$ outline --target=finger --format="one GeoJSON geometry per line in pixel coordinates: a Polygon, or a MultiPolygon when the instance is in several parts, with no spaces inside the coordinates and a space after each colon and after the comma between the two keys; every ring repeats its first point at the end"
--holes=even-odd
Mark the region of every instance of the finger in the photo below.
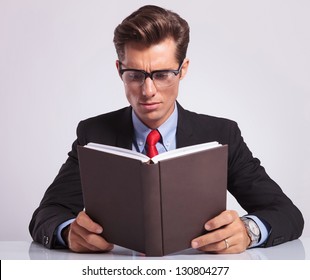
{"type": "Polygon", "coordinates": [[[244,244],[236,242],[233,238],[228,238],[226,239],[225,239],[216,243],[210,244],[206,246],[199,248],[197,249],[200,251],[216,254],[235,254],[244,252],[246,250],[246,246],[244,246],[244,244]]]}
{"type": "Polygon", "coordinates": [[[84,239],[80,238],[75,240],[77,241],[73,243],[72,244],[70,248],[73,251],[81,253],[90,252],[107,252],[113,249],[114,245],[106,242],[107,241],[101,240],[96,241],[96,245],[93,245],[85,241],[84,239]]]}
{"type": "Polygon", "coordinates": [[[246,250],[248,243],[248,238],[247,234],[242,229],[242,225],[238,223],[233,227],[237,230],[231,231],[226,228],[226,229],[217,230],[216,232],[209,233],[204,236],[200,237],[199,241],[201,246],[197,248],[198,250],[213,253],[240,253],[246,250]],[[240,228],[240,230],[237,229],[240,228]]]}
{"type": "Polygon", "coordinates": [[[230,230],[224,227],[214,231],[208,233],[198,237],[192,240],[192,247],[195,248],[199,248],[204,247],[211,244],[216,244],[216,243],[221,241],[226,238],[231,236],[230,230]]]}
{"type": "Polygon", "coordinates": [[[228,252],[233,250],[233,248],[236,244],[233,237],[229,237],[231,238],[226,238],[217,242],[212,243],[201,247],[196,249],[199,249],[197,250],[207,252],[214,253],[228,253],[228,252]]]}
{"type": "Polygon", "coordinates": [[[69,229],[68,240],[68,245],[71,250],[75,252],[84,252],[95,251],[98,249],[90,244],[87,244],[86,242],[79,231],[71,229],[70,231],[69,229]]]}
{"type": "Polygon", "coordinates": [[[76,223],[80,226],[86,229],[87,231],[99,234],[102,233],[103,229],[100,225],[96,223],[83,211],[79,213],[76,219],[76,223]]]}
{"type": "Polygon", "coordinates": [[[239,216],[237,212],[233,210],[228,210],[224,211],[220,214],[214,218],[208,221],[205,225],[205,229],[209,231],[217,229],[222,227],[231,223],[235,220],[239,218],[239,216]]]}
{"type": "Polygon", "coordinates": [[[89,252],[108,251],[112,249],[113,249],[113,245],[109,243],[102,237],[96,234],[88,232],[86,229],[76,224],[72,224],[72,227],[69,232],[68,240],[69,248],[74,251],[77,252],[89,252]]]}
{"type": "MultiPolygon", "coordinates": [[[[228,249],[223,247],[226,243],[222,241],[229,238],[230,242],[228,248],[236,245],[238,246],[237,250],[241,250],[242,251],[246,249],[249,242],[248,239],[249,239],[243,223],[238,216],[235,220],[233,214],[235,213],[226,213],[222,212],[226,215],[219,216],[216,218],[223,218],[224,216],[228,216],[227,214],[232,214],[233,221],[232,222],[210,232],[206,234],[196,238],[192,242],[192,248],[198,248],[201,250],[212,252],[213,251],[220,251],[228,249]]],[[[232,251],[231,249],[228,251],[232,251]]]]}

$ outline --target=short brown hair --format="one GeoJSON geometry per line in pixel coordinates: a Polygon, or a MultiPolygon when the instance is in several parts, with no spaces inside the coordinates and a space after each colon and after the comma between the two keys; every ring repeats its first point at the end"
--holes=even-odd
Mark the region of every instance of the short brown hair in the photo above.
{"type": "Polygon", "coordinates": [[[114,40],[113,40],[119,60],[121,61],[124,59],[126,43],[133,42],[144,44],[147,47],[159,43],[168,38],[173,38],[176,43],[176,60],[181,63],[185,59],[189,40],[189,24],[177,14],[169,10],[164,9],[160,7],[151,5],[147,5],[140,8],[124,19],[116,28],[114,32],[114,40]]]}

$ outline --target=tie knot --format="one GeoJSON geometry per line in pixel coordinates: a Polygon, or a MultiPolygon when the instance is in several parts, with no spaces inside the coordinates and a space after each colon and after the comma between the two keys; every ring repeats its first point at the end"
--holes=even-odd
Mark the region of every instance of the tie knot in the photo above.
{"type": "Polygon", "coordinates": [[[157,144],[157,143],[160,139],[160,132],[159,134],[158,130],[152,130],[148,135],[146,141],[148,145],[153,146],[157,144]]]}
{"type": "Polygon", "coordinates": [[[159,134],[158,130],[152,130],[148,135],[146,140],[147,146],[147,156],[151,158],[152,158],[158,154],[156,147],[157,142],[160,140],[160,132],[159,134]]]}

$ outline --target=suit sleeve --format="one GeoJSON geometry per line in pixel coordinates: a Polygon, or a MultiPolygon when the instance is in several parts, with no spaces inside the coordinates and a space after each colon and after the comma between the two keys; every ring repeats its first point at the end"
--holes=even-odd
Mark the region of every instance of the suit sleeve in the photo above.
{"type": "Polygon", "coordinates": [[[72,150],[68,153],[68,157],[66,161],[62,166],[58,174],[55,179],[46,191],[39,206],[35,211],[33,215],[29,226],[29,230],[33,240],[42,244],[48,248],[56,248],[60,246],[56,241],[56,229],[59,225],[68,220],[76,217],[79,212],[83,210],[83,198],[82,194],[80,176],[77,153],[77,145],[80,145],[79,129],[80,125],[77,130],[78,137],[72,146],[72,150]]]}
{"type": "Polygon", "coordinates": [[[229,144],[228,188],[232,195],[236,198],[239,203],[250,215],[254,215],[270,226],[269,236],[264,246],[268,247],[289,241],[297,238],[301,236],[304,224],[304,220],[300,211],[284,193],[281,189],[268,175],[258,159],[254,157],[243,140],[241,133],[236,123],[233,123],[231,130],[229,144]]]}

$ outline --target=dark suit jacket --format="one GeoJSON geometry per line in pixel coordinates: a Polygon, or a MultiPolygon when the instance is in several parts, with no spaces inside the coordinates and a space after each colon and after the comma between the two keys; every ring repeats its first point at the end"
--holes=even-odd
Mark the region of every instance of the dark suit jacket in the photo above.
{"type": "MultiPolygon", "coordinates": [[[[228,190],[248,213],[255,215],[271,227],[271,231],[265,246],[273,246],[297,238],[301,235],[304,223],[302,215],[297,208],[274,181],[269,178],[259,160],[254,158],[243,140],[239,128],[235,122],[225,119],[198,114],[185,110],[178,104],[179,115],[176,138],[177,148],[205,142],[216,141],[222,144],[228,144],[229,149],[228,168],[228,190]]],[[[78,213],[84,209],[80,178],[77,151],[77,145],[85,145],[90,142],[94,142],[131,149],[134,135],[131,114],[131,106],[120,110],[105,114],[80,122],[77,129],[77,139],[73,144],[67,160],[63,165],[54,181],[47,190],[38,208],[34,213],[29,228],[33,239],[49,248],[56,248],[55,230],[58,225],[71,218],[75,218],[78,213]]]]}

